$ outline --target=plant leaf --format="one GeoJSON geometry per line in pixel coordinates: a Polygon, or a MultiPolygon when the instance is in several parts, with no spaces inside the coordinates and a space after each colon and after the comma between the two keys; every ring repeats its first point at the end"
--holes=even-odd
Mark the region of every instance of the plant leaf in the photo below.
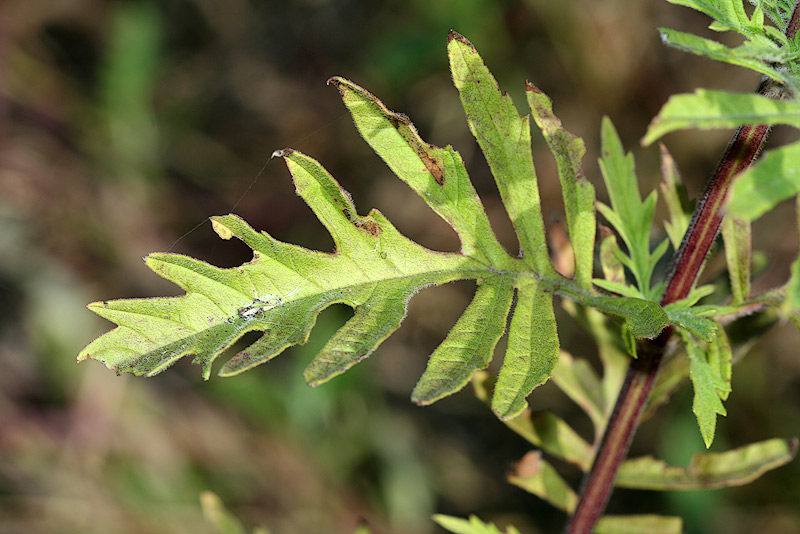
{"type": "Polygon", "coordinates": [[[750,294],[751,260],[751,226],[749,222],[729,214],[724,217],[722,228],[722,235],[724,240],[726,260],[733,297],[733,304],[741,304],[748,299],[750,294]]]}
{"type": "Polygon", "coordinates": [[[533,118],[541,130],[548,145],[555,158],[563,195],[569,233],[575,256],[575,279],[583,288],[590,289],[593,268],[595,229],[595,193],[594,188],[584,175],[581,162],[586,150],[583,140],[564,130],[561,121],[554,115],[550,98],[528,81],[526,88],[526,94],[533,118]]]}
{"type": "Polygon", "coordinates": [[[506,280],[496,279],[491,283],[484,283],[479,287],[474,299],[443,342],[430,357],[426,370],[415,387],[411,400],[420,405],[430,404],[443,397],[463,388],[475,372],[486,367],[491,359],[495,346],[505,330],[507,316],[512,302],[513,288],[506,280]]]}
{"type": "Polygon", "coordinates": [[[708,342],[712,341],[717,334],[718,326],[716,322],[703,316],[698,314],[693,308],[683,306],[680,302],[667,304],[664,308],[670,319],[671,324],[683,329],[690,333],[694,336],[708,342]]]}
{"type": "MultiPolygon", "coordinates": [[[[526,409],[521,415],[504,421],[509,428],[532,444],[557,457],[578,466],[585,471],[589,469],[593,453],[592,447],[562,419],[549,412],[532,412],[526,409]]],[[[489,404],[494,386],[494,380],[488,373],[481,371],[474,376],[472,381],[477,398],[485,403],[489,404]]]]}
{"type": "Polygon", "coordinates": [[[798,447],[798,439],[786,440],[776,438],[751,444],[720,453],[706,453],[693,455],[687,468],[675,467],[649,456],[627,460],[622,465],[615,480],[615,486],[637,489],[660,490],[694,490],[718,488],[743,485],[752,482],[768,471],[786,464],[795,457],[798,447]]]}
{"type": "Polygon", "coordinates": [[[525,399],[535,387],[542,384],[552,375],[558,356],[558,340],[552,304],[552,295],[533,280],[518,293],[518,300],[509,329],[509,339],[503,367],[499,373],[491,408],[503,420],[512,418],[520,414],[527,405],[525,399]]]}
{"type": "Polygon", "coordinates": [[[696,416],[705,445],[708,449],[713,441],[715,431],[717,414],[725,416],[726,412],[721,400],[730,390],[730,385],[721,374],[720,366],[717,361],[711,361],[707,352],[692,336],[682,334],[689,358],[689,373],[694,389],[693,411],[696,416]]]}
{"type": "MultiPolygon", "coordinates": [[[[221,499],[214,493],[210,491],[204,491],[200,496],[201,505],[203,514],[207,521],[213,525],[219,534],[245,534],[246,530],[239,519],[226,509],[221,499]]],[[[255,527],[252,534],[269,534],[269,531],[263,527],[255,527]]]]}
{"type": "Polygon", "coordinates": [[[456,230],[462,244],[462,251],[464,255],[487,260],[498,266],[508,262],[508,254],[497,241],[479,198],[468,176],[461,157],[452,147],[438,148],[422,140],[407,116],[389,111],[382,102],[358,85],[339,77],[334,77],[327,81],[338,89],[346,106],[352,115],[356,126],[364,139],[387,164],[395,174],[425,200],[427,204],[456,230]]]}
{"type": "Polygon", "coordinates": [[[691,34],[660,27],[659,31],[663,43],[675,48],[711,59],[747,68],[780,82],[787,82],[787,76],[770,64],[787,62],[791,56],[776,43],[770,40],[760,42],[748,41],[737,47],[731,48],[720,43],[691,34]]]}
{"type": "Polygon", "coordinates": [[[688,228],[694,209],[694,203],[690,202],[675,161],[664,144],[660,144],[661,168],[663,181],[661,185],[662,194],[668,209],[670,219],[663,224],[675,251],[677,250],[688,228]]]}
{"type": "Polygon", "coordinates": [[[754,14],[752,18],[748,17],[745,11],[741,0],[668,0],[670,3],[687,7],[700,11],[711,17],[716,22],[710,27],[718,31],[732,29],[747,36],[762,31],[763,24],[763,20],[759,23],[757,14],[754,14]]]}
{"type": "Polygon", "coordinates": [[[512,526],[508,526],[506,530],[502,531],[492,523],[485,523],[475,516],[470,516],[468,520],[440,514],[437,514],[432,517],[436,523],[450,532],[456,534],[520,534],[518,530],[512,526]]]}
{"type": "Polygon", "coordinates": [[[677,130],[692,128],[708,129],[721,128],[735,128],[742,125],[764,125],[786,124],[800,128],[800,102],[793,100],[777,100],[756,94],[745,94],[699,89],[692,94],[673,95],[661,109],[656,117],[652,120],[642,141],[643,145],[648,146],[667,133],[677,130]]]}
{"type": "MultiPolygon", "coordinates": [[[[389,111],[378,99],[360,87],[342,78],[332,78],[360,133],[389,167],[459,234],[462,249],[456,253],[435,253],[404,237],[377,209],[361,217],[348,194],[316,160],[290,149],[275,152],[288,165],[297,191],[334,239],[334,253],[320,252],[285,243],[254,229],[234,215],[212,218],[213,229],[224,239],[236,237],[254,250],[253,260],[238,267],[223,269],[177,254],[154,254],[145,259],[149,267],[187,292],[179,297],[106,301],[88,307],[119,326],[96,340],[79,353],[79,360],[95,358],[116,371],[145,375],[157,374],[185,355],[192,355],[208,379],[215,359],[248,332],[261,333],[261,337],[226,362],[219,371],[222,376],[233,376],[274,358],[292,345],[305,343],[320,311],[341,302],[353,308],[354,314],[329,340],[303,373],[309,385],[318,385],[347,370],[373,352],[402,323],[410,297],[425,287],[466,279],[476,280],[479,286],[474,299],[432,358],[414,393],[414,400],[425,405],[461,389],[475,371],[487,365],[510,317],[509,342],[491,406],[501,418],[519,415],[531,390],[551,377],[559,352],[552,300],[554,292],[597,308],[623,321],[637,337],[654,337],[669,323],[665,312],[656,303],[627,298],[598,297],[589,288],[554,272],[547,252],[531,154],[528,118],[519,118],[509,98],[501,96],[495,82],[472,46],[462,37],[451,34],[449,46],[453,74],[469,116],[469,125],[485,152],[518,233],[525,258],[512,258],[499,244],[457,151],[426,144],[406,116],[389,111]],[[515,291],[518,304],[510,308],[515,291]]],[[[590,188],[579,184],[580,142],[559,129],[545,111],[543,95],[536,97],[543,126],[552,139],[556,156],[563,159],[565,187],[577,187],[573,211],[581,255],[592,248],[584,218],[590,188]]]]}
{"type": "Polygon", "coordinates": [[[597,534],[680,534],[683,532],[681,518],[655,515],[631,515],[625,516],[607,515],[600,518],[597,523],[593,532],[597,534]]]}
{"type": "Polygon", "coordinates": [[[605,415],[606,409],[601,382],[586,359],[575,359],[568,353],[562,350],[553,377],[554,382],[572,401],[579,405],[592,421],[596,430],[605,426],[605,415]]]}
{"type": "MultiPolygon", "coordinates": [[[[602,227],[603,232],[609,233],[603,239],[601,243],[600,256],[601,267],[606,281],[612,284],[626,286],[625,278],[624,267],[618,256],[622,254],[620,250],[615,236],[606,227],[602,227]]],[[[631,288],[636,294],[626,294],[625,292],[615,291],[623,295],[637,297],[641,297],[641,294],[635,288],[631,288]]]]}
{"type": "Polygon", "coordinates": [[[728,212],[732,216],[747,221],[752,221],[771,210],[779,203],[795,196],[800,190],[800,141],[791,144],[767,151],[761,160],[740,174],[732,186],[728,212]]]}
{"type": "Polygon", "coordinates": [[[666,250],[662,244],[652,255],[649,249],[649,244],[657,195],[654,191],[642,202],[634,169],[634,162],[632,154],[625,154],[619,137],[609,118],[604,118],[601,129],[601,152],[600,167],[611,201],[611,207],[598,202],[598,209],[603,215],[616,229],[626,246],[630,262],[625,262],[634,275],[639,290],[646,300],[657,300],[657,296],[650,285],[653,270],[658,259],[666,250]]]}
{"type": "Polygon", "coordinates": [[[543,459],[539,451],[530,451],[516,464],[513,471],[508,478],[509,482],[537,496],[563,511],[570,513],[575,509],[578,501],[577,495],[551,465],[543,459]]]}
{"type": "Polygon", "coordinates": [[[453,79],[466,114],[469,126],[486,158],[496,182],[502,199],[518,237],[524,261],[540,274],[552,274],[554,270],[548,256],[537,181],[532,157],[529,118],[519,116],[511,99],[507,94],[501,96],[498,85],[472,44],[458,33],[451,31],[448,37],[448,52],[453,79]]]}

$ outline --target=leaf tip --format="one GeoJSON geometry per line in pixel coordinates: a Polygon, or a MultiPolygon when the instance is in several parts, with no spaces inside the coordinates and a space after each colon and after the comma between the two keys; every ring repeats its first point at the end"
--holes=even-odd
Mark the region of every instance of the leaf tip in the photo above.
{"type": "Polygon", "coordinates": [[[294,153],[294,150],[289,148],[285,148],[283,149],[279,149],[274,151],[271,155],[271,159],[276,158],[284,158],[294,153]]]}
{"type": "Polygon", "coordinates": [[[448,35],[447,42],[448,46],[454,39],[470,47],[474,51],[476,51],[474,45],[467,39],[462,35],[454,30],[451,29],[448,35]]]}
{"type": "Polygon", "coordinates": [[[333,76],[326,81],[326,85],[332,85],[338,88],[344,81],[343,77],[337,76],[333,76]]]}
{"type": "Polygon", "coordinates": [[[788,441],[788,446],[789,450],[788,453],[791,458],[794,458],[798,451],[798,447],[800,446],[800,442],[796,436],[788,441]]]}
{"type": "Polygon", "coordinates": [[[228,240],[232,238],[234,234],[231,229],[224,224],[219,218],[213,217],[211,220],[213,230],[215,231],[220,238],[224,240],[228,240]]]}
{"type": "Polygon", "coordinates": [[[107,306],[107,301],[96,301],[86,305],[87,309],[91,311],[95,312],[100,309],[107,306]]]}
{"type": "Polygon", "coordinates": [[[531,82],[530,81],[526,81],[525,87],[527,92],[530,92],[538,94],[542,93],[542,91],[531,82]]]}

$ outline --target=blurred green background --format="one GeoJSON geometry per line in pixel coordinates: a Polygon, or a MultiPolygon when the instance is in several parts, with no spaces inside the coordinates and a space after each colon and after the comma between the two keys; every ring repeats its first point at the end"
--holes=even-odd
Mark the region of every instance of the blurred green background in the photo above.
{"type": "MultiPolygon", "coordinates": [[[[505,472],[529,449],[467,391],[425,409],[412,406],[408,399],[429,355],[467,304],[474,286],[461,284],[426,290],[415,298],[403,327],[364,363],[319,389],[306,388],[300,373],[330,333],[349,316],[346,307],[325,311],[308,344],[242,376],[205,382],[187,360],[153,379],[117,376],[96,362],[75,365],[77,350],[111,326],[83,307],[92,300],[180,293],[139,261],[150,251],[179,251],[227,267],[251,258],[243,244],[219,241],[205,218],[233,211],[280,239],[327,251],[332,241],[295,193],[282,161],[268,159],[273,150],[289,146],[316,157],[352,194],[361,214],[377,206],[407,235],[433,249],[457,250],[456,235],[404,187],[360,139],[327,77],[340,74],[371,90],[392,109],[409,114],[426,141],[459,149],[504,244],[517,248],[485,164],[468,130],[446,67],[445,38],[451,27],[469,38],[521,109],[526,78],[550,95],[566,127],[587,140],[586,172],[604,198],[596,163],[600,117],[610,115],[636,159],[644,191],[659,181],[657,148],[638,148],[645,126],[670,94],[705,87],[749,91],[758,83],[755,75],[661,47],[657,25],[704,33],[705,17],[662,1],[430,0],[251,0],[75,1],[9,0],[0,4],[0,414],[0,533],[212,533],[198,505],[200,492],[212,489],[248,526],[263,525],[275,533],[351,533],[362,520],[376,533],[439,533],[428,517],[436,512],[514,523],[526,534],[558,532],[564,516],[504,481],[505,472]]],[[[800,533],[800,466],[795,462],[744,488],[683,494],[619,491],[611,501],[611,512],[678,514],[686,518],[686,533],[800,533]]],[[[800,431],[800,362],[796,329],[778,324],[735,369],[728,417],[720,421],[714,450],[800,431]]],[[[639,432],[633,453],[655,452],[676,463],[703,447],[690,409],[692,392],[686,387],[639,432]]],[[[771,264],[754,286],[760,291],[785,281],[798,246],[792,206],[786,204],[756,224],[754,240],[771,264]]],[[[693,196],[698,196],[730,133],[691,131],[666,138],[693,196]]],[[[553,161],[538,137],[534,147],[548,227],[557,227],[562,210],[553,161]]],[[[548,384],[532,395],[533,409],[553,409],[581,428],[589,428],[582,414],[548,384]]],[[[564,348],[581,357],[595,350],[567,319],[559,325],[564,348]]],[[[772,141],[784,143],[791,134],[778,129],[772,141]]],[[[708,277],[720,274],[721,265],[710,263],[708,277]]]]}

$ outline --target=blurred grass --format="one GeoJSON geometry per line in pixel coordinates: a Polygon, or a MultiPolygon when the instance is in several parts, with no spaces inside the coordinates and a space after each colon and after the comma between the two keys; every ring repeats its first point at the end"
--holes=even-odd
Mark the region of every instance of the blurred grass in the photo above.
{"type": "MultiPolygon", "coordinates": [[[[527,450],[467,392],[422,410],[407,400],[429,354],[461,311],[472,286],[461,283],[417,295],[403,329],[363,364],[327,385],[313,390],[303,386],[301,371],[329,333],[348,316],[340,307],[324,313],[308,345],[240,377],[203,383],[188,361],[153,379],[116,377],[96,363],[73,364],[78,349],[109,326],[82,307],[91,300],[178,293],[178,289],[149,272],[138,259],[150,252],[170,249],[230,267],[251,258],[245,246],[220,242],[204,219],[232,211],[281,239],[328,251],[332,242],[295,194],[284,167],[268,158],[274,149],[290,146],[318,158],[352,194],[362,213],[376,205],[409,236],[434,249],[455,249],[454,233],[401,185],[359,139],[336,94],[323,81],[340,74],[372,90],[392,109],[408,113],[426,139],[461,151],[502,240],[512,249],[515,241],[482,158],[468,132],[448,74],[444,43],[451,27],[470,38],[521,110],[524,79],[533,81],[551,96],[566,127],[587,140],[587,174],[595,183],[599,119],[606,113],[614,119],[627,147],[636,151],[644,188],[658,181],[657,150],[637,151],[639,137],[667,95],[701,86],[748,91],[757,81],[745,73],[660,47],[656,25],[702,32],[707,21],[698,14],[660,2],[507,0],[368,2],[361,0],[228,1],[173,0],[81,3],[14,2],[0,4],[0,223],[0,529],[0,533],[213,533],[198,500],[204,490],[214,491],[248,529],[260,523],[275,533],[352,532],[363,518],[375,533],[434,533],[430,513],[477,514],[493,522],[513,521],[526,533],[556,531],[562,516],[502,481],[506,468],[527,450]]],[[[800,533],[797,462],[747,487],[678,497],[622,491],[612,503],[615,511],[681,513],[687,517],[687,532],[800,533]]],[[[780,325],[736,368],[728,418],[720,422],[718,441],[732,444],[798,433],[800,396],[796,329],[780,325]]],[[[659,451],[677,461],[701,447],[686,388],[643,429],[634,452],[659,451]]],[[[699,194],[724,145],[727,132],[686,132],[666,138],[694,196],[699,194]]],[[[756,287],[767,288],[784,280],[798,245],[788,207],[755,226],[755,242],[767,251],[772,265],[756,287]]],[[[561,201],[550,156],[540,141],[534,148],[549,226],[557,220],[561,201]]],[[[572,421],[582,416],[551,386],[533,395],[534,409],[554,409],[572,421]]],[[[564,347],[577,355],[591,351],[568,323],[560,324],[564,347]]]]}

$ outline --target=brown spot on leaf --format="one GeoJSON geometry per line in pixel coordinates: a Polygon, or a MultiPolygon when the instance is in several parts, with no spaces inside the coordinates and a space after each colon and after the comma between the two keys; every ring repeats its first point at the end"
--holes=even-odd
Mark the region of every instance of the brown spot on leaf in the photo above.
{"type": "Polygon", "coordinates": [[[526,91],[537,93],[542,93],[542,91],[535,86],[532,82],[528,81],[526,81],[526,91]]]}
{"type": "Polygon", "coordinates": [[[378,224],[374,221],[356,216],[354,217],[352,212],[346,207],[342,212],[348,221],[360,230],[365,231],[374,237],[379,236],[382,230],[378,224]]]}
{"type": "Polygon", "coordinates": [[[436,181],[441,187],[444,183],[444,173],[439,163],[428,151],[420,150],[419,156],[423,163],[436,181]]]}
{"type": "Polygon", "coordinates": [[[468,46],[475,52],[475,48],[469,40],[464,37],[464,36],[453,30],[450,30],[447,41],[448,44],[455,39],[468,46]]]}
{"type": "Polygon", "coordinates": [[[365,231],[374,237],[378,237],[382,231],[380,227],[376,222],[368,220],[360,220],[353,221],[354,225],[358,228],[365,231]]]}

